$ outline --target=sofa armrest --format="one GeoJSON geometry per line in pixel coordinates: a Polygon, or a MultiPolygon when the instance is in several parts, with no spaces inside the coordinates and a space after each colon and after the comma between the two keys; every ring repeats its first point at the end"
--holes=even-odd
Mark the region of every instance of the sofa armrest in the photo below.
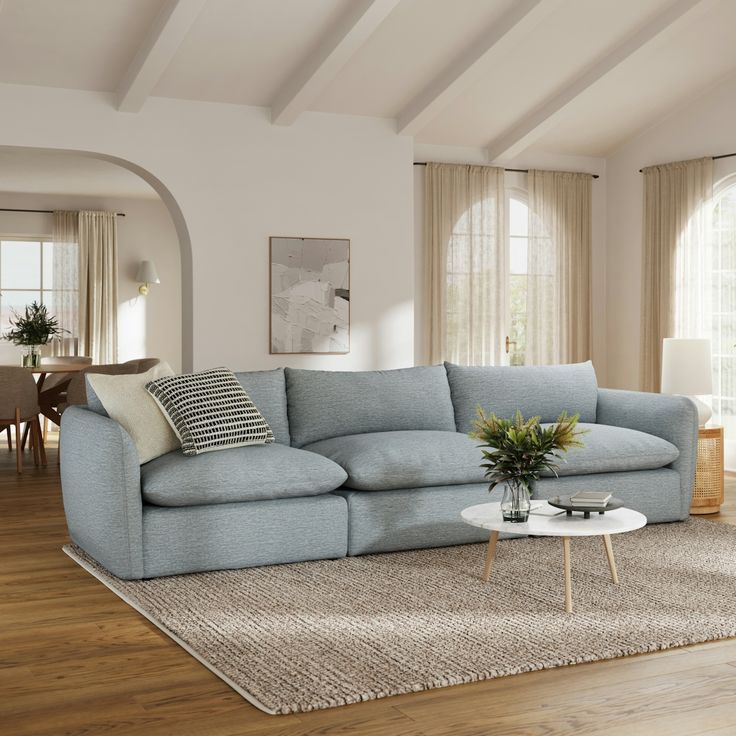
{"type": "Polygon", "coordinates": [[[128,433],[114,420],[97,414],[83,407],[71,406],[63,413],[61,426],[60,441],[62,493],[67,523],[72,540],[119,578],[130,579],[143,577],[142,517],[142,501],[140,487],[140,469],[137,451],[128,433]]]}
{"type": "Polygon", "coordinates": [[[622,427],[641,431],[665,439],[677,447],[680,453],[678,459],[669,466],[679,472],[681,481],[681,498],[680,519],[686,519],[689,514],[696,466],[698,435],[698,416],[695,404],[686,397],[652,393],[607,389],[599,389],[597,408],[597,423],[622,427]]]}

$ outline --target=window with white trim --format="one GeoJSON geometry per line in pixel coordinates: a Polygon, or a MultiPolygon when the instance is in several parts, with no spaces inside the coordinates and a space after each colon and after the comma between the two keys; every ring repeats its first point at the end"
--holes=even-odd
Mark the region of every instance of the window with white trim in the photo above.
{"type": "Polygon", "coordinates": [[[76,302],[78,298],[78,289],[59,289],[54,282],[54,244],[49,237],[9,237],[1,236],[0,241],[0,334],[4,334],[10,327],[10,319],[14,311],[21,313],[27,305],[34,301],[45,304],[52,315],[60,309],[62,303],[76,302]]]}

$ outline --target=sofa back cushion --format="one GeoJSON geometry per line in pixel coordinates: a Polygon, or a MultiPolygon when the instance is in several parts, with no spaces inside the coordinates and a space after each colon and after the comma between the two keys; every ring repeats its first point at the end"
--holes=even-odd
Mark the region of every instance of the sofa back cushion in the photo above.
{"type": "Polygon", "coordinates": [[[235,375],[239,382],[268,423],[274,435],[275,442],[280,444],[289,446],[291,441],[287,411],[286,389],[284,371],[283,367],[273,370],[242,372],[236,372],[235,375]]]}
{"type": "Polygon", "coordinates": [[[594,369],[591,362],[575,364],[548,366],[495,366],[473,367],[445,363],[454,406],[457,431],[469,432],[473,427],[479,405],[488,413],[492,412],[503,418],[513,418],[518,408],[525,417],[540,416],[542,422],[554,422],[564,410],[571,414],[579,414],[581,422],[595,423],[596,419],[597,393],[597,382],[594,369]]]}
{"type": "Polygon", "coordinates": [[[286,369],[286,378],[289,421],[293,445],[299,447],[328,438],[364,433],[409,430],[455,431],[454,413],[445,368],[440,365],[381,371],[347,372],[286,369]]]}

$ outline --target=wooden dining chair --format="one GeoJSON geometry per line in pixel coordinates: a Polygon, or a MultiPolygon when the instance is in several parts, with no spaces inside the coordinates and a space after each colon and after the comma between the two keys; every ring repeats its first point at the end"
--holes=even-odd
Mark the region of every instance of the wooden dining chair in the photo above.
{"type": "Polygon", "coordinates": [[[26,368],[18,367],[0,367],[0,428],[15,427],[16,441],[15,445],[16,453],[16,467],[18,474],[22,473],[23,467],[23,452],[21,438],[21,425],[26,422],[29,427],[31,443],[35,465],[41,464],[46,465],[46,459],[39,419],[40,411],[37,388],[33,376],[26,368]]]}

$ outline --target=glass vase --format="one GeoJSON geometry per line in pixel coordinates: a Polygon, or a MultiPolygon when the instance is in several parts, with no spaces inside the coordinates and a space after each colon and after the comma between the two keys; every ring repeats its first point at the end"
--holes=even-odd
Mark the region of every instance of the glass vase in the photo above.
{"type": "Polygon", "coordinates": [[[41,345],[26,345],[24,348],[24,352],[22,356],[22,366],[28,368],[37,368],[40,366],[41,358],[41,345]]]}
{"type": "Polygon", "coordinates": [[[502,499],[501,504],[502,517],[504,521],[520,523],[526,522],[529,516],[531,504],[531,495],[530,490],[526,482],[521,479],[512,479],[506,482],[502,499]]]}

